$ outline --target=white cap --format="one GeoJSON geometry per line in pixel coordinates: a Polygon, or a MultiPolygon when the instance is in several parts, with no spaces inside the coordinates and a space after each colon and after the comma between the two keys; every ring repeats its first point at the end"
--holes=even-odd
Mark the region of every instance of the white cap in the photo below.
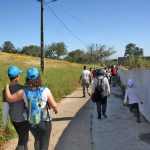
{"type": "Polygon", "coordinates": [[[128,82],[128,86],[133,86],[134,85],[134,81],[131,79],[129,79],[128,82]]]}

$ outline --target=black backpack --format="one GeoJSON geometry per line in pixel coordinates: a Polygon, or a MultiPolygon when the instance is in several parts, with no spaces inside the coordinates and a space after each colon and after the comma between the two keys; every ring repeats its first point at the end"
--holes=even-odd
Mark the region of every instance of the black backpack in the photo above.
{"type": "Polygon", "coordinates": [[[103,100],[106,96],[106,92],[104,88],[104,84],[103,80],[104,78],[100,79],[98,79],[98,82],[94,92],[92,96],[92,101],[94,102],[99,101],[103,101],[103,100]]]}

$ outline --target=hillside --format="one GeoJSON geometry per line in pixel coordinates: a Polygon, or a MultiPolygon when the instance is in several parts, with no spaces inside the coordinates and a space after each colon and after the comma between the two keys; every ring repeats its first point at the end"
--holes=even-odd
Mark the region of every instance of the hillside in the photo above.
{"type": "MultiPolygon", "coordinates": [[[[0,52],[0,62],[7,63],[11,62],[14,63],[23,63],[31,65],[35,65],[39,66],[40,64],[40,57],[34,57],[25,55],[15,54],[8,53],[2,52],[0,52]]],[[[80,64],[67,62],[68,61],[54,60],[45,58],[45,62],[46,66],[57,67],[68,66],[81,66],[80,64]]]]}

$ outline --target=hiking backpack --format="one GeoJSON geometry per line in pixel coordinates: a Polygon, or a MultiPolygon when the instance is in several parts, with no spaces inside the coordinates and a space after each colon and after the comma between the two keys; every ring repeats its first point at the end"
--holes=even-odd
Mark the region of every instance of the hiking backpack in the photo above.
{"type": "MultiPolygon", "coordinates": [[[[42,100],[42,92],[44,91],[45,87],[41,87],[37,90],[31,90],[27,88],[24,89],[25,91],[26,96],[28,101],[27,116],[27,120],[29,121],[31,125],[34,125],[39,124],[42,119],[43,112],[42,111],[43,108],[41,108],[41,102],[45,100],[42,100]]],[[[47,101],[45,102],[46,104],[47,106],[47,101]]]]}
{"type": "Polygon", "coordinates": [[[92,96],[92,100],[93,102],[102,101],[106,96],[106,92],[104,88],[104,80],[103,82],[104,78],[101,79],[98,79],[97,85],[94,92],[92,96]]]}

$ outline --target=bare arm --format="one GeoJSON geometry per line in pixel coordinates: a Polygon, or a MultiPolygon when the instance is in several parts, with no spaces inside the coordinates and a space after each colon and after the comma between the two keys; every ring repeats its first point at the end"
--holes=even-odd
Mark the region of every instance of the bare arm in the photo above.
{"type": "Polygon", "coordinates": [[[55,101],[53,96],[51,92],[48,96],[48,102],[49,104],[52,108],[55,113],[59,112],[58,111],[57,109],[57,105],[56,101],[55,101]]]}
{"type": "Polygon", "coordinates": [[[11,94],[9,89],[9,85],[7,84],[5,88],[5,92],[6,98],[8,102],[15,102],[19,101],[23,99],[23,90],[22,89],[18,91],[13,94],[11,94]]]}
{"type": "Polygon", "coordinates": [[[81,75],[79,80],[79,84],[82,78],[82,75],[81,75]]]}

